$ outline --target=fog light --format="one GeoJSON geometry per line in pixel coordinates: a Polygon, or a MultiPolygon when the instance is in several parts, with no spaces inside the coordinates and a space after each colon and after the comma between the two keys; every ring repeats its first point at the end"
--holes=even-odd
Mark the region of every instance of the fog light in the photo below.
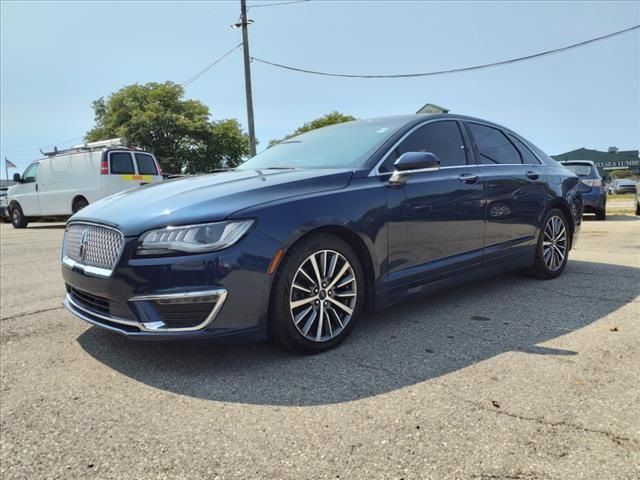
{"type": "Polygon", "coordinates": [[[201,296],[192,296],[184,297],[168,298],[158,299],[155,301],[159,304],[169,305],[170,304],[182,304],[205,303],[212,303],[216,302],[219,296],[217,295],[203,295],[201,296]]]}

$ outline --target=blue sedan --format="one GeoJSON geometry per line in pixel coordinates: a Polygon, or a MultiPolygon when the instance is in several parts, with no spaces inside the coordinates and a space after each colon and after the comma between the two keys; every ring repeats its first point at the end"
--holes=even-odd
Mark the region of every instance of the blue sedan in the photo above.
{"type": "Polygon", "coordinates": [[[67,292],[64,304],[71,313],[93,325],[137,339],[209,339],[219,341],[254,341],[270,338],[295,352],[312,353],[326,350],[342,342],[366,313],[437,289],[514,269],[545,280],[561,275],[579,232],[583,211],[579,178],[514,131],[484,120],[450,114],[400,116],[356,121],[330,126],[287,139],[228,171],[162,182],[111,196],[80,210],[67,224],[62,255],[62,272],[67,292]]]}

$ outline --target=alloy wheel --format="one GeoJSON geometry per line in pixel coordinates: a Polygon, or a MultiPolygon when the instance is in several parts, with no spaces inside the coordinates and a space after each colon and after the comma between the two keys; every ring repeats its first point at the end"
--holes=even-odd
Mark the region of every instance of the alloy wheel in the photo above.
{"type": "Polygon", "coordinates": [[[356,304],[357,294],[357,282],[353,267],[343,255],[333,250],[321,250],[308,256],[295,273],[291,287],[289,304],[292,320],[298,332],[310,341],[319,342],[325,342],[334,338],[342,332],[351,319],[356,304]]]}
{"type": "Polygon", "coordinates": [[[556,271],[562,267],[567,253],[567,232],[563,219],[555,215],[549,218],[545,227],[543,243],[543,257],[547,268],[552,271],[556,271]]]}

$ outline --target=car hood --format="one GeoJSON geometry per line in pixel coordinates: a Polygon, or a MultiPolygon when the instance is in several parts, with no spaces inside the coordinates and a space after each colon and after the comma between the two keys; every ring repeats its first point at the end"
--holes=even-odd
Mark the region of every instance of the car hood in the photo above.
{"type": "Polygon", "coordinates": [[[90,205],[73,216],[71,220],[95,222],[113,226],[121,230],[125,236],[135,236],[149,229],[172,225],[182,225],[221,220],[240,210],[276,200],[330,190],[344,188],[349,182],[353,174],[351,170],[338,169],[286,170],[236,170],[164,181],[115,194],[90,205]]]}

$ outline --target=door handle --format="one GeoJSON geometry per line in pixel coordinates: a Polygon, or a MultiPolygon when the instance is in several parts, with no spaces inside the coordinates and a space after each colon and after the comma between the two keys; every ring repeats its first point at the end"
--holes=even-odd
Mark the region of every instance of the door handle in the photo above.
{"type": "Polygon", "coordinates": [[[469,184],[473,184],[477,182],[478,180],[478,176],[473,174],[465,173],[458,175],[458,180],[463,183],[469,184]]]}
{"type": "Polygon", "coordinates": [[[537,172],[530,170],[528,171],[527,171],[525,175],[529,178],[535,180],[539,178],[539,174],[535,173],[537,172]]]}
{"type": "Polygon", "coordinates": [[[38,189],[38,185],[36,182],[35,186],[35,190],[37,193],[38,189]]]}

